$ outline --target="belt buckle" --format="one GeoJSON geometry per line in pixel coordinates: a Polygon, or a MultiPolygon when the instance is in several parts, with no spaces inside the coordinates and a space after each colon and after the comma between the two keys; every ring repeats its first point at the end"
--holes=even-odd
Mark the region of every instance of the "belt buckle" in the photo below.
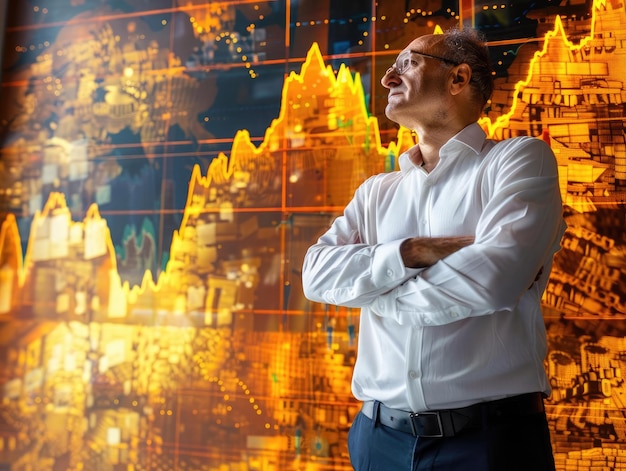
{"type": "Polygon", "coordinates": [[[426,412],[414,413],[409,414],[409,420],[412,430],[413,436],[418,437],[418,436],[426,438],[443,438],[444,434],[442,422],[440,414],[438,411],[424,411],[426,412]],[[427,415],[435,416],[437,418],[437,422],[439,433],[435,434],[418,434],[416,428],[414,421],[414,419],[420,416],[425,416],[427,415]]]}

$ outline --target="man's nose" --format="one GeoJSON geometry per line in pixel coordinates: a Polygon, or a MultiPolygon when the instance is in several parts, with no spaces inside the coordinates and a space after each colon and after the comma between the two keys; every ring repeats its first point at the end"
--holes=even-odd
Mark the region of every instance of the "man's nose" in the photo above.
{"type": "Polygon", "coordinates": [[[394,77],[394,73],[397,77],[395,70],[396,69],[392,66],[387,69],[385,73],[381,79],[381,83],[384,87],[389,88],[391,87],[388,84],[390,80],[394,77]]]}

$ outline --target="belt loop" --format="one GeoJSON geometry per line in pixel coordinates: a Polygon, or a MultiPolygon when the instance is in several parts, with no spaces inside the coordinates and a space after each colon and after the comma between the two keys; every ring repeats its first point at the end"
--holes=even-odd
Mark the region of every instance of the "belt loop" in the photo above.
{"type": "Polygon", "coordinates": [[[372,427],[375,428],[377,427],[379,421],[378,420],[380,405],[381,404],[379,401],[375,400],[373,404],[372,417],[372,427]]]}

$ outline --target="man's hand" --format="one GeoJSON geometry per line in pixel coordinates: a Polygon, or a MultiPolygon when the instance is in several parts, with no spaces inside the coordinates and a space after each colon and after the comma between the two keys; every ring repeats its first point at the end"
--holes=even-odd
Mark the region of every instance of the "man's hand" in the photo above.
{"type": "Polygon", "coordinates": [[[408,239],[403,242],[400,247],[400,253],[406,267],[413,268],[422,268],[431,266],[441,259],[474,242],[474,236],[460,236],[458,237],[445,237],[433,238],[417,237],[408,239]]]}

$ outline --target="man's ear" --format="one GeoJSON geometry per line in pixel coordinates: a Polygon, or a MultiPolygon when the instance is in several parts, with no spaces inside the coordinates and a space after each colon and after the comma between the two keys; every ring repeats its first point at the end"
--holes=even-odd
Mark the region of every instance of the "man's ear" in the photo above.
{"type": "Polygon", "coordinates": [[[465,88],[469,83],[471,79],[472,74],[472,70],[468,64],[462,63],[455,67],[451,71],[452,75],[451,86],[451,90],[453,94],[457,94],[465,88]]]}

